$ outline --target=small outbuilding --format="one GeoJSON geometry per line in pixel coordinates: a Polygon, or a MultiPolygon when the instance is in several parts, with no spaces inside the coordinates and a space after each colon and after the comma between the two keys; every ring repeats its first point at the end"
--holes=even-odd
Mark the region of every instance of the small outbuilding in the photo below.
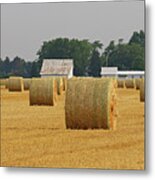
{"type": "Polygon", "coordinates": [[[101,77],[116,77],[121,79],[136,78],[144,78],[145,72],[146,71],[118,71],[118,67],[102,67],[101,70],[101,77]]]}
{"type": "Polygon", "coordinates": [[[143,71],[118,71],[117,74],[118,78],[126,79],[131,78],[144,78],[145,72],[143,71]]]}
{"type": "Polygon", "coordinates": [[[117,77],[117,73],[118,69],[117,67],[102,67],[101,70],[101,77],[117,77]]]}
{"type": "Polygon", "coordinates": [[[66,76],[68,79],[72,77],[73,75],[73,59],[44,59],[42,65],[40,73],[41,77],[59,76],[66,76]]]}

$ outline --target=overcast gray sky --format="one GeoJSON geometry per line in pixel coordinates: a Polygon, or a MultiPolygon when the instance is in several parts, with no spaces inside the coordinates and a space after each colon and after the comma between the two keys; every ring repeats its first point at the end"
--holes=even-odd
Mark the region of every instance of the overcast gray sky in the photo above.
{"type": "Polygon", "coordinates": [[[70,3],[55,3],[21,4],[3,4],[1,8],[1,55],[3,60],[8,55],[11,59],[18,55],[18,56],[27,60],[33,60],[37,58],[36,53],[40,48],[43,41],[50,40],[59,37],[63,37],[85,39],[89,39],[91,42],[95,40],[99,40],[103,43],[105,48],[109,44],[110,40],[118,40],[119,38],[123,38],[125,42],[128,41],[134,31],[144,30],[144,1],[120,1],[106,2],[92,2],[70,3]]]}

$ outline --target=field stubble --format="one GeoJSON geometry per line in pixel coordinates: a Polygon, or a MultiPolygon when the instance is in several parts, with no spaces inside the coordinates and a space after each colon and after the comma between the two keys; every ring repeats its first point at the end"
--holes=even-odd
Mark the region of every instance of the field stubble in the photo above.
{"type": "Polygon", "coordinates": [[[25,91],[21,93],[17,92],[8,92],[4,87],[1,91],[1,166],[18,166],[41,167],[51,167],[74,168],[90,168],[113,169],[144,169],[144,103],[139,101],[139,91],[131,89],[117,89],[118,103],[117,102],[118,113],[117,128],[115,131],[109,130],[65,130],[65,120],[64,101],[65,95],[60,96],[56,106],[29,106],[29,92],[25,91]]]}

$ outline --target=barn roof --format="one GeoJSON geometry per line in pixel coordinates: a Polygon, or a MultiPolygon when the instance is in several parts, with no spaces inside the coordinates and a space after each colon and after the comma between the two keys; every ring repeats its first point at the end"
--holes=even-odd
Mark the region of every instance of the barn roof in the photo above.
{"type": "Polygon", "coordinates": [[[116,67],[102,67],[101,70],[101,75],[116,75],[118,70],[118,68],[116,67]]]}
{"type": "Polygon", "coordinates": [[[50,75],[48,74],[55,75],[64,75],[62,74],[66,75],[69,74],[70,71],[73,66],[73,60],[71,59],[44,59],[43,62],[40,73],[41,75],[45,74],[43,75],[50,75]]]}
{"type": "Polygon", "coordinates": [[[120,75],[144,75],[146,73],[143,71],[118,71],[117,74],[120,75]]]}
{"type": "Polygon", "coordinates": [[[145,73],[145,71],[118,71],[118,68],[116,67],[102,67],[101,70],[101,75],[144,75],[145,73]]]}

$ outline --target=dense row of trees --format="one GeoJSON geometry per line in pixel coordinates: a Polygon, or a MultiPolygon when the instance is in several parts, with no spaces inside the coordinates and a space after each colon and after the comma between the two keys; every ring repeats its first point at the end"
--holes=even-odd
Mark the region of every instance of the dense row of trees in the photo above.
{"type": "Polygon", "coordinates": [[[12,61],[7,56],[4,60],[0,59],[0,77],[7,77],[11,75],[16,75],[26,77],[30,77],[39,76],[39,74],[43,59],[50,58],[60,59],[63,58],[70,58],[74,59],[74,76],[92,76],[96,77],[100,76],[100,71],[102,66],[117,66],[121,70],[144,70],[145,64],[144,58],[145,39],[145,35],[143,31],[138,32],[134,32],[128,43],[123,43],[123,39],[119,39],[118,43],[115,43],[115,41],[111,41],[108,46],[105,48],[103,53],[102,53],[103,44],[99,41],[95,41],[91,43],[87,40],[83,40],[63,38],[59,38],[49,41],[44,42],[39,51],[37,53],[38,57],[37,61],[27,62],[19,57],[15,57],[12,61]]]}

